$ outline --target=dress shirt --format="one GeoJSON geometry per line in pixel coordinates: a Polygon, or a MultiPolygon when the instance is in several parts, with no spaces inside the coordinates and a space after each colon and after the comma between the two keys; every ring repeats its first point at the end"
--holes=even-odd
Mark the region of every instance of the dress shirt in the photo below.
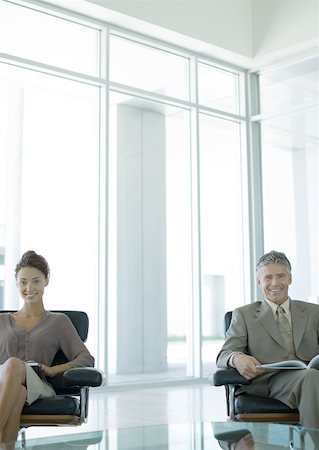
{"type": "Polygon", "coordinates": [[[290,299],[288,298],[287,300],[280,305],[268,300],[269,299],[264,299],[268,305],[269,305],[273,313],[275,319],[276,321],[276,313],[278,306],[280,306],[284,309],[285,313],[291,327],[291,320],[290,303],[290,299]]]}

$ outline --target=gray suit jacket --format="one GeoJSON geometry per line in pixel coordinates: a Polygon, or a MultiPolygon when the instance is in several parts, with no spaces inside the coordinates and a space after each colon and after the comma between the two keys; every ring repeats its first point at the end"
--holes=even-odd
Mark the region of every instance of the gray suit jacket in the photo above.
{"type": "MultiPolygon", "coordinates": [[[[271,309],[265,301],[257,302],[237,308],[233,312],[232,321],[226,336],[225,342],[217,357],[217,365],[220,369],[228,367],[228,360],[233,352],[241,352],[253,356],[262,364],[270,363],[288,359],[288,355],[282,338],[277,326],[271,309]]],[[[319,305],[295,300],[291,302],[291,317],[295,348],[297,358],[305,362],[309,362],[313,357],[319,353],[319,305]]],[[[267,395],[267,379],[274,373],[268,372],[260,377],[256,378],[250,386],[242,389],[261,395],[267,395]]]]}

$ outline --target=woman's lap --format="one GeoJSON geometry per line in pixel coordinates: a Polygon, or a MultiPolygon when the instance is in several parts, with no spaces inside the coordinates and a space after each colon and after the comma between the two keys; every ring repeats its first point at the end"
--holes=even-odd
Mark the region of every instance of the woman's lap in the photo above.
{"type": "MultiPolygon", "coordinates": [[[[27,395],[26,404],[29,405],[35,401],[40,398],[45,398],[54,397],[56,394],[52,387],[47,383],[40,379],[40,378],[32,368],[32,367],[25,363],[26,371],[26,381],[27,395]]],[[[0,377],[1,375],[3,365],[0,365],[0,377]]]]}

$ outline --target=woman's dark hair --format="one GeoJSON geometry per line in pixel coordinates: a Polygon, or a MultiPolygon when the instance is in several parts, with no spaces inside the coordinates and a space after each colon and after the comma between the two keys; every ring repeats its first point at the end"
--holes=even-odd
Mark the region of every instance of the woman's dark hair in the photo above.
{"type": "Polygon", "coordinates": [[[23,254],[15,269],[15,278],[17,279],[18,272],[23,268],[28,267],[32,267],[37,269],[42,272],[45,277],[45,278],[49,279],[50,273],[50,269],[48,264],[46,260],[43,256],[39,255],[35,252],[31,250],[29,250],[23,254]]]}

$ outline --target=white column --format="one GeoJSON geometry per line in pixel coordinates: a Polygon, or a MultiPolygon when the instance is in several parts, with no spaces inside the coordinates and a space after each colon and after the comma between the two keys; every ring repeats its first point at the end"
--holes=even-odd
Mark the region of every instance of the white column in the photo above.
{"type": "Polygon", "coordinates": [[[167,369],[166,353],[167,343],[166,285],[165,190],[165,118],[160,114],[133,107],[119,106],[117,115],[118,131],[117,141],[118,157],[118,204],[117,213],[118,227],[117,250],[118,257],[117,276],[117,373],[138,373],[163,371],[167,369]]]}

